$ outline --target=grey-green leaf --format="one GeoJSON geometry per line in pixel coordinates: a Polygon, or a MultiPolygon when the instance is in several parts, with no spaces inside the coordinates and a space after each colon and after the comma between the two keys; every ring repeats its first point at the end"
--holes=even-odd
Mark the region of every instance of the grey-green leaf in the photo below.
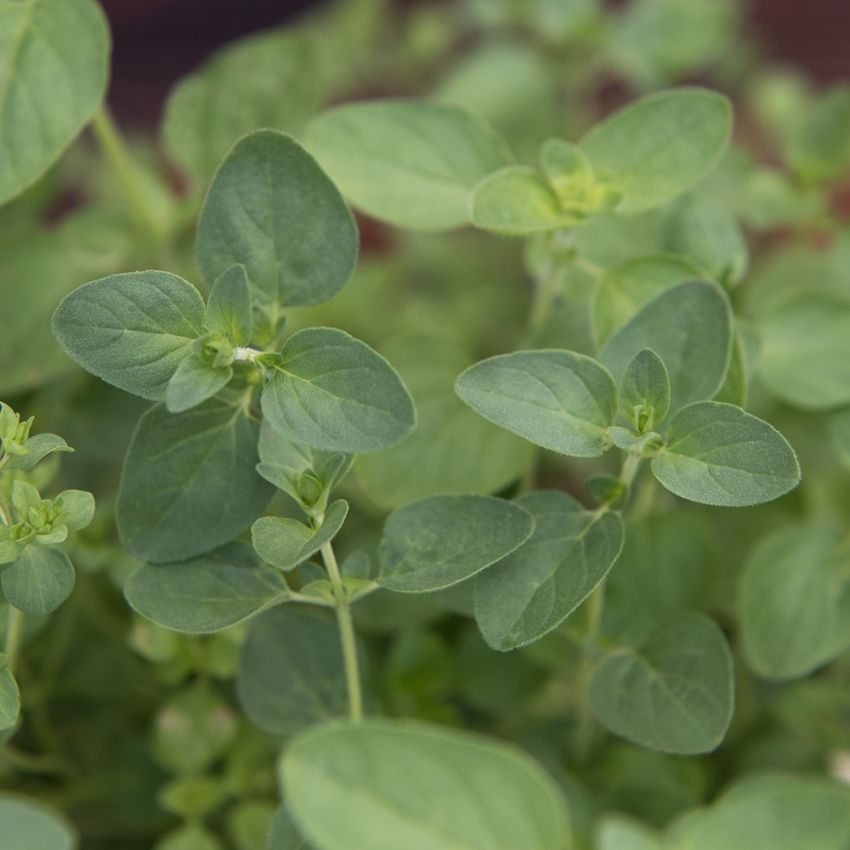
{"type": "Polygon", "coordinates": [[[732,656],[723,633],[714,622],[699,614],[685,613],[662,622],[639,648],[620,648],[606,656],[593,671],[590,687],[590,702],[594,715],[608,730],[642,746],[669,753],[694,754],[711,751],[722,741],[731,720],[733,709],[733,679],[732,656]]]}
{"type": "Polygon", "coordinates": [[[612,336],[601,351],[600,359],[611,372],[616,381],[621,381],[632,359],[644,348],[651,348],[661,359],[666,367],[670,384],[669,414],[673,414],[686,404],[712,398],[721,388],[729,367],[733,338],[732,315],[728,299],[720,287],[713,283],[693,281],[671,287],[646,304],[632,319],[612,336]]]}
{"type": "Polygon", "coordinates": [[[0,732],[13,728],[16,724],[20,713],[20,695],[17,683],[12,673],[6,667],[5,656],[0,652],[0,732]]]}
{"type": "Polygon", "coordinates": [[[817,410],[840,406],[850,402],[850,299],[842,294],[827,292],[807,292],[791,296],[758,318],[757,327],[760,339],[757,366],[758,373],[774,395],[799,407],[817,410]]]}
{"type": "Polygon", "coordinates": [[[770,501],[783,495],[795,487],[800,479],[800,469],[794,451],[787,441],[773,426],[733,405],[717,402],[697,402],[681,409],[670,422],[666,448],[652,460],[652,473],[670,491],[683,498],[704,504],[732,507],[741,507],[770,501]]]}
{"type": "Polygon", "coordinates": [[[291,816],[285,806],[281,805],[275,814],[271,825],[268,844],[268,850],[310,850],[309,844],[299,835],[291,816]]]}
{"type": "Polygon", "coordinates": [[[579,143],[594,169],[597,179],[609,183],[624,194],[617,211],[623,214],[633,214],[660,206],[690,188],[716,166],[727,147],[731,131],[732,111],[728,99],[719,93],[697,88],[680,88],[649,95],[617,112],[592,128],[579,143]]]}
{"type": "Polygon", "coordinates": [[[422,724],[385,721],[371,721],[358,725],[339,723],[326,725],[305,733],[288,747],[281,766],[286,802],[300,830],[318,850],[516,850],[563,850],[570,841],[567,811],[559,789],[535,762],[514,747],[472,735],[422,724]]]}
{"type": "Polygon", "coordinates": [[[241,407],[231,406],[219,400],[211,400],[182,414],[169,414],[163,405],[155,406],[142,417],[126,456],[117,502],[117,522],[122,541],[131,553],[142,560],[157,562],[184,560],[211,550],[231,540],[263,512],[273,493],[273,488],[256,474],[258,425],[241,407]]]}
{"type": "Polygon", "coordinates": [[[354,205],[370,215],[396,225],[421,230],[440,230],[463,226],[469,222],[468,200],[471,190],[482,178],[511,161],[511,156],[500,136],[479,117],[455,106],[424,101],[385,100],[340,106],[321,114],[307,126],[307,145],[354,205]]]}
{"type": "Polygon", "coordinates": [[[316,46],[309,38],[299,33],[277,30],[256,34],[229,44],[198,70],[180,81],[169,96],[162,125],[162,138],[168,153],[200,187],[204,186],[234,143],[244,134],[266,127],[299,135],[311,114],[318,108],[322,89],[316,46]]]}
{"type": "Polygon", "coordinates": [[[59,815],[40,803],[22,796],[4,793],[0,795],[0,823],[3,827],[3,850],[74,850],[78,846],[77,837],[72,825],[59,815]]]}
{"type": "Polygon", "coordinates": [[[311,156],[292,137],[270,130],[259,130],[239,140],[222,163],[209,190],[199,220],[196,246],[198,263],[209,286],[234,264],[244,265],[257,304],[287,307],[314,305],[331,299],[347,282],[356,263],[358,240],[355,222],[337,189],[311,156]]]}
{"type": "Polygon", "coordinates": [[[57,308],[53,318],[53,332],[65,351],[83,368],[118,388],[151,400],[164,400],[168,383],[178,366],[187,355],[193,342],[204,333],[204,305],[198,290],[177,275],[159,271],[146,271],[112,275],[83,285],[64,298],[57,308]]]}
{"type": "Polygon", "coordinates": [[[263,560],[281,570],[289,570],[308,559],[334,538],[341,528],[348,513],[348,502],[340,499],[329,506],[322,523],[318,528],[312,528],[297,520],[286,517],[262,517],[253,524],[251,530],[253,547],[263,560]]]}
{"type": "Polygon", "coordinates": [[[534,517],[535,531],[524,544],[508,556],[477,576],[475,583],[475,618],[487,643],[494,649],[507,651],[535,641],[555,628],[572,613],[604,578],[620,554],[624,539],[623,523],[619,515],[609,512],[598,514],[586,510],[572,497],[560,491],[541,491],[523,495],[516,501],[534,517]]]}
{"type": "Polygon", "coordinates": [[[46,457],[55,452],[71,452],[75,450],[66,444],[64,439],[55,434],[41,433],[29,438],[25,445],[27,453],[10,457],[9,461],[4,465],[7,470],[30,470],[46,457]]]}
{"type": "Polygon", "coordinates": [[[248,545],[234,541],[216,550],[187,561],[165,564],[146,564],[133,573],[125,585],[124,592],[128,602],[139,614],[163,627],[184,633],[201,634],[216,632],[243,621],[273,605],[286,600],[289,594],[285,580],[277,571],[262,566],[248,545]]]}
{"type": "Polygon", "coordinates": [[[744,652],[749,663],[758,674],[770,679],[783,680],[798,678],[831,661],[850,646],[850,548],[839,533],[821,528],[802,526],[781,529],[762,540],[747,562],[741,577],[738,598],[738,612],[744,652]]]}
{"type": "Polygon", "coordinates": [[[822,850],[844,850],[850,842],[850,791],[845,783],[818,776],[792,776],[757,774],[741,779],[712,805],[691,811],[672,825],[665,837],[664,850],[799,850],[803,848],[822,850]]]}
{"type": "Polygon", "coordinates": [[[387,519],[378,551],[380,566],[377,582],[390,590],[406,592],[427,592],[443,589],[469,578],[512,552],[528,539],[534,529],[534,521],[530,513],[516,504],[488,496],[434,496],[397,509],[387,519]]]}
{"type": "Polygon", "coordinates": [[[75,582],[74,568],[66,555],[59,549],[32,544],[27,546],[14,562],[4,568],[0,574],[0,586],[7,601],[25,613],[38,616],[49,614],[61,605],[72,592],[75,582]]]}
{"type": "Polygon", "coordinates": [[[298,332],[288,339],[281,353],[281,361],[270,368],[271,375],[263,390],[261,403],[263,412],[273,426],[294,440],[316,448],[352,454],[382,449],[398,443],[415,428],[415,412],[412,400],[401,379],[386,360],[364,343],[341,331],[329,328],[309,328],[298,332]]]}
{"type": "Polygon", "coordinates": [[[180,413],[190,409],[213,397],[229,383],[233,376],[232,367],[215,368],[206,364],[194,354],[189,354],[178,366],[168,383],[165,397],[166,407],[169,413],[180,413]]]}
{"type": "Polygon", "coordinates": [[[638,352],[627,367],[619,388],[619,413],[639,432],[656,427],[665,417],[669,409],[670,397],[670,383],[668,374],[664,363],[652,349],[646,348],[638,352]]]}
{"type": "Polygon", "coordinates": [[[245,345],[252,340],[253,332],[253,306],[250,287],[244,265],[234,265],[224,271],[214,284],[210,292],[205,315],[205,322],[209,331],[223,334],[234,345],[245,345]]]}
{"type": "Polygon", "coordinates": [[[470,367],[457,378],[456,391],[463,400],[488,420],[538,445],[563,454],[581,457],[594,457],[603,453],[609,445],[606,434],[607,427],[612,424],[616,408],[616,391],[614,381],[605,368],[591,358],[568,351],[543,350],[519,352],[492,357],[470,367]]]}
{"type": "Polygon", "coordinates": [[[89,121],[101,105],[108,81],[110,42],[108,25],[99,5],[91,0],[31,0],[27,3],[3,1],[0,5],[0,205],[20,193],[51,166],[89,121]]]}
{"type": "Polygon", "coordinates": [[[316,723],[345,715],[347,699],[342,656],[337,629],[333,620],[295,606],[285,606],[265,613],[251,624],[241,655],[236,685],[239,701],[250,720],[260,728],[275,735],[286,737],[293,735],[316,723]]]}

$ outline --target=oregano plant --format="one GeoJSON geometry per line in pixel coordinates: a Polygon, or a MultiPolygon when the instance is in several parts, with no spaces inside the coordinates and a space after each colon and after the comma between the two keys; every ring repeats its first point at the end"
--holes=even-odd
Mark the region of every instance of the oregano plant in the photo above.
{"type": "Polygon", "coordinates": [[[735,0],[630,0],[626,3],[459,0],[397,7],[386,0],[338,0],[296,21],[228,43],[173,86],[155,132],[130,133],[103,103],[109,81],[110,27],[96,0],[0,0],[0,395],[0,539],[0,847],[4,850],[626,850],[842,850],[850,841],[847,699],[850,428],[850,256],[843,190],[850,173],[850,97],[844,84],[820,89],[741,44],[745,11],[735,0]]]}

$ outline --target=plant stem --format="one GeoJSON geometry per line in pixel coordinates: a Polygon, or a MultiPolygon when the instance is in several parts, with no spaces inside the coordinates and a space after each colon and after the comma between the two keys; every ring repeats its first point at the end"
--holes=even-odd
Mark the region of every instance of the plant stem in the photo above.
{"type": "Polygon", "coordinates": [[[629,489],[631,487],[641,462],[642,458],[640,455],[632,454],[628,454],[622,466],[619,478],[623,485],[629,489]]]}
{"type": "Polygon", "coordinates": [[[124,194],[133,216],[154,246],[160,242],[161,236],[160,229],[154,213],[149,206],[138,177],[137,169],[128,148],[105,104],[95,115],[91,122],[91,126],[98,143],[124,194]]]}
{"type": "Polygon", "coordinates": [[[358,724],[363,718],[362,690],[361,686],[355,634],[350,605],[346,598],[341,576],[332,545],[329,541],[320,548],[336,599],[336,612],[339,629],[344,662],[349,702],[349,713],[351,721],[358,724]]]}
{"type": "Polygon", "coordinates": [[[23,635],[24,613],[8,602],[8,617],[6,627],[5,654],[5,664],[10,673],[14,675],[23,635]]]}

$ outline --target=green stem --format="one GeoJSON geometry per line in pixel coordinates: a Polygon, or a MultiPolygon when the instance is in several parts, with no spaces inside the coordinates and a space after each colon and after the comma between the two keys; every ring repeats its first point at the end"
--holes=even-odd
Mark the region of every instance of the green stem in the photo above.
{"type": "Polygon", "coordinates": [[[5,656],[5,664],[10,673],[14,675],[22,641],[24,620],[24,613],[8,602],[8,617],[6,627],[5,656]]]}
{"type": "Polygon", "coordinates": [[[345,669],[349,702],[349,713],[351,721],[358,724],[363,718],[363,704],[355,635],[350,605],[346,598],[341,575],[331,543],[329,541],[320,548],[336,599],[336,613],[339,629],[345,669]]]}
{"type": "Polygon", "coordinates": [[[91,126],[98,143],[124,194],[133,217],[155,246],[161,241],[161,234],[155,213],[151,210],[138,177],[138,172],[128,148],[105,104],[95,115],[91,122],[91,126]]]}

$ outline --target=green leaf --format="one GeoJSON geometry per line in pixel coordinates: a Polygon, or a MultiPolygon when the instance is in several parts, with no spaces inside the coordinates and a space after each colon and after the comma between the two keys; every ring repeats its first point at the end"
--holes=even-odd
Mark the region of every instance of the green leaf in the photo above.
{"type": "Polygon", "coordinates": [[[731,131],[732,112],[729,100],[719,93],[697,88],[679,88],[649,95],[617,112],[592,128],[578,143],[592,165],[597,178],[621,191],[624,196],[616,211],[622,214],[634,214],[660,206],[692,187],[717,165],[727,147],[731,131]]]}
{"type": "Polygon", "coordinates": [[[53,501],[58,515],[57,519],[72,532],[81,530],[89,525],[94,517],[95,507],[94,497],[90,492],[78,490],[64,490],[53,501]]]}
{"type": "Polygon", "coordinates": [[[328,494],[350,471],[353,459],[350,455],[314,449],[292,441],[271,426],[265,419],[261,426],[259,446],[260,462],[256,468],[261,476],[304,506],[316,510],[327,498],[328,494]],[[324,491],[316,498],[317,487],[324,491]]]}
{"type": "Polygon", "coordinates": [[[73,590],[75,582],[74,568],[65,554],[56,548],[32,544],[24,549],[15,561],[0,572],[0,587],[6,600],[21,611],[36,616],[49,614],[61,605],[73,590]]]}
{"type": "Polygon", "coordinates": [[[0,822],[3,826],[3,850],[75,850],[78,845],[76,833],[72,825],[59,815],[40,803],[21,796],[4,793],[0,795],[0,822]]]}
{"type": "Polygon", "coordinates": [[[143,565],[131,575],[124,588],[127,601],[141,615],[163,627],[184,633],[203,634],[219,631],[243,621],[288,598],[289,592],[284,578],[275,570],[262,566],[248,546],[240,542],[234,542],[188,561],[167,564],[143,565]]]}
{"type": "Polygon", "coordinates": [[[758,374],[774,395],[796,406],[817,411],[850,403],[850,298],[824,291],[794,294],[758,318],[757,325],[760,341],[757,364],[758,374]]]}
{"type": "Polygon", "coordinates": [[[357,479],[370,500],[380,507],[389,509],[433,495],[459,495],[470,492],[493,493],[520,477],[531,462],[534,449],[530,444],[485,421],[460,400],[452,389],[454,378],[471,363],[464,349],[452,340],[441,336],[414,336],[404,333],[387,352],[389,359],[400,372],[414,399],[418,420],[416,432],[396,447],[357,458],[357,479]]]}
{"type": "Polygon", "coordinates": [[[704,504],[732,507],[748,506],[773,500],[793,489],[800,481],[800,469],[793,449],[779,432],[769,424],[733,405],[717,402],[698,402],[681,409],[670,422],[666,447],[652,461],[652,473],[667,489],[683,498],[704,504]]]}
{"type": "Polygon", "coordinates": [[[270,832],[268,850],[311,850],[309,846],[299,834],[291,817],[285,806],[281,806],[277,811],[273,819],[270,832]]]}
{"type": "Polygon", "coordinates": [[[349,506],[345,500],[341,499],[330,505],[320,526],[312,528],[297,520],[285,517],[262,517],[252,525],[251,532],[253,547],[263,560],[279,569],[288,570],[307,560],[335,537],[341,528],[348,514],[349,506]]]}
{"type": "Polygon", "coordinates": [[[14,728],[17,723],[20,711],[20,695],[17,683],[12,673],[6,667],[5,656],[0,652],[0,731],[14,728]]]}
{"type": "Polygon", "coordinates": [[[173,274],[159,271],[147,271],[112,275],[83,285],[64,298],[54,313],[53,332],[62,347],[83,368],[118,388],[151,400],[164,400],[168,382],[196,339],[203,334],[204,306],[200,294],[191,284],[173,274]]]}
{"type": "Polygon", "coordinates": [[[661,359],[666,367],[670,384],[670,415],[689,403],[712,398],[722,386],[729,367],[733,336],[731,307],[726,296],[716,284],[695,281],[677,285],[666,290],[644,306],[633,318],[610,338],[601,352],[600,359],[611,372],[615,381],[621,381],[630,362],[643,348],[651,348],[661,359]]]}
{"type": "Polygon", "coordinates": [[[250,720],[258,727],[274,735],[289,737],[318,722],[344,715],[347,709],[347,692],[338,632],[334,621],[298,607],[288,606],[267,612],[252,623],[240,659],[236,687],[240,704],[250,720]]]}
{"type": "Polygon", "coordinates": [[[830,435],[835,452],[844,468],[850,470],[850,410],[845,410],[837,413],[832,416],[829,421],[830,435]]]}
{"type": "Polygon", "coordinates": [[[283,788],[288,807],[304,836],[320,850],[482,850],[562,850],[570,843],[567,811],[559,789],[537,764],[514,747],[475,736],[423,724],[371,720],[360,725],[328,724],[302,735],[287,748],[282,764],[283,788]]]}
{"type": "Polygon", "coordinates": [[[674,206],[665,229],[664,243],[666,248],[672,252],[686,255],[699,265],[714,280],[725,285],[734,285],[740,282],[747,270],[749,259],[747,243],[741,228],[728,206],[712,198],[695,194],[688,196],[674,206]]]}
{"type": "Polygon", "coordinates": [[[604,578],[620,554],[624,538],[623,524],[618,514],[608,512],[598,513],[587,511],[572,497],[560,491],[542,491],[522,495],[516,502],[531,514],[535,522],[534,532],[526,542],[508,556],[477,576],[475,583],[475,618],[487,643],[494,649],[507,651],[535,641],[554,629],[571,614],[604,578]]]}
{"type": "Polygon", "coordinates": [[[314,160],[294,139],[273,130],[259,130],[239,140],[217,170],[199,218],[196,246],[198,265],[210,286],[234,264],[244,265],[257,306],[286,308],[318,304],[330,299],[348,282],[356,262],[358,240],[356,224],[337,189],[314,160]]]}
{"type": "Polygon", "coordinates": [[[299,135],[311,114],[319,107],[321,92],[318,50],[309,38],[292,32],[271,31],[250,36],[228,45],[195,72],[181,80],[169,95],[162,126],[162,136],[166,151],[196,183],[202,186],[209,180],[218,164],[241,136],[259,128],[271,128],[299,135]]]}
{"type": "Polygon", "coordinates": [[[662,850],[660,838],[640,822],[620,815],[604,815],[597,823],[595,833],[596,839],[595,850],[662,850]]]}
{"type": "Polygon", "coordinates": [[[43,433],[29,438],[25,444],[26,454],[12,456],[5,466],[5,469],[27,471],[33,468],[42,460],[49,455],[56,452],[71,452],[75,450],[68,446],[64,439],[55,434],[43,433]]]}
{"type": "Polygon", "coordinates": [[[234,345],[245,345],[253,339],[253,307],[250,287],[244,265],[234,265],[224,271],[216,281],[211,290],[205,312],[205,323],[209,331],[221,334],[234,345]]]}
{"type": "Polygon", "coordinates": [[[700,277],[699,269],[685,257],[660,254],[624,260],[606,270],[594,292],[591,307],[595,339],[600,347],[605,344],[612,334],[628,322],[639,310],[663,292],[673,286],[700,277]]]}
{"type": "Polygon", "coordinates": [[[480,118],[458,107],[424,101],[384,100],[340,106],[321,114],[308,125],[306,137],[308,147],[354,205],[370,215],[398,226],[421,230],[441,230],[464,226],[469,220],[468,200],[471,190],[482,178],[511,161],[511,156],[500,136],[480,118]]]}
{"type": "Polygon", "coordinates": [[[729,368],[723,385],[714,398],[715,401],[726,402],[745,408],[749,392],[749,368],[744,349],[744,344],[740,328],[736,328],[733,337],[733,345],[729,368]]]}
{"type": "Polygon", "coordinates": [[[223,846],[219,840],[202,825],[190,822],[178,827],[165,835],[155,846],[152,850],[223,850],[223,846]]]}
{"type": "Polygon", "coordinates": [[[185,413],[170,415],[162,405],[155,406],[141,418],[125,459],[117,505],[117,524],[122,541],[130,552],[141,560],[163,562],[189,559],[228,542],[245,529],[262,512],[272,496],[273,489],[256,474],[258,426],[241,407],[234,407],[218,400],[211,400],[185,413]]]}
{"type": "Polygon", "coordinates": [[[475,188],[472,197],[472,221],[476,227],[505,235],[521,236],[574,226],[578,220],[575,215],[561,209],[560,203],[554,191],[536,170],[525,166],[508,166],[486,176],[475,188]]]}
{"type": "Polygon", "coordinates": [[[663,621],[639,648],[620,648],[607,655],[593,671],[590,686],[590,704],[595,717],[610,731],[640,745],[663,752],[693,754],[711,751],[720,744],[730,723],[733,710],[733,681],[732,656],[722,632],[713,621],[699,614],[687,613],[663,621]]]}
{"type": "Polygon", "coordinates": [[[787,155],[790,166],[807,181],[828,181],[839,177],[850,165],[850,86],[835,86],[813,101],[787,142],[787,155]]]}
{"type": "Polygon", "coordinates": [[[179,365],[168,383],[165,397],[166,407],[169,413],[182,413],[213,397],[229,383],[233,376],[233,371],[230,366],[215,368],[206,364],[194,354],[190,354],[179,365]]]}
{"type": "Polygon", "coordinates": [[[815,776],[810,777],[757,775],[742,779],[710,806],[690,812],[672,826],[664,844],[665,850],[799,850],[804,847],[820,850],[844,850],[850,841],[850,793],[846,784],[815,776]]]}
{"type": "Polygon", "coordinates": [[[469,578],[517,549],[533,533],[534,519],[525,509],[513,503],[487,496],[436,496],[399,508],[388,517],[378,551],[380,571],[376,581],[388,589],[404,592],[426,592],[443,589],[469,578]]]}
{"type": "Polygon", "coordinates": [[[812,527],[794,526],[779,530],[762,540],[747,562],[740,580],[738,599],[738,611],[744,651],[749,663],[758,674],[770,679],[783,680],[801,677],[834,659],[850,647],[850,548],[839,533],[812,527]]]}
{"type": "Polygon", "coordinates": [[[665,417],[669,408],[670,398],[670,383],[665,364],[651,348],[643,348],[636,354],[627,367],[619,388],[619,412],[633,427],[639,434],[657,426],[665,417]]]}
{"type": "Polygon", "coordinates": [[[264,387],[261,401],[263,413],[274,427],[294,440],[321,449],[353,454],[386,448],[404,439],[415,427],[415,412],[411,397],[397,374],[386,360],[364,343],[341,331],[329,328],[309,328],[292,335],[282,348],[280,361],[269,367],[271,375],[264,387]]]}
{"type": "Polygon", "coordinates": [[[0,203],[9,200],[35,181],[53,164],[89,121],[101,105],[108,82],[110,42],[108,24],[98,4],[89,0],[34,0],[24,3],[1,0],[0,5],[0,203]]]}
{"type": "Polygon", "coordinates": [[[544,350],[519,352],[492,357],[470,367],[458,377],[455,387],[460,398],[488,420],[538,445],[563,454],[581,457],[594,457],[603,453],[609,445],[606,434],[607,427],[612,424],[616,407],[616,391],[614,381],[605,368],[591,358],[568,351],[544,350]]]}

